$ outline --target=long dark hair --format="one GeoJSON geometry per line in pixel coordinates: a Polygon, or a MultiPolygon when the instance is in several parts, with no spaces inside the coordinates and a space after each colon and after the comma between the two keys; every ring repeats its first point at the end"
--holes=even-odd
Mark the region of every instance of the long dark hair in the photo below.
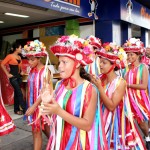
{"type": "Polygon", "coordinates": [[[87,73],[83,67],[81,67],[80,70],[80,77],[89,81],[91,81],[91,79],[90,74],[87,73]]]}
{"type": "MultiPolygon", "coordinates": [[[[118,71],[120,69],[116,66],[115,65],[114,71],[118,71]]],[[[114,63],[110,61],[111,65],[114,65],[114,63]]]]}
{"type": "Polygon", "coordinates": [[[15,52],[17,48],[18,48],[22,45],[19,43],[14,42],[11,47],[10,54],[15,52]]]}
{"type": "Polygon", "coordinates": [[[142,55],[140,52],[135,52],[135,54],[139,56],[139,60],[141,63],[142,55]]]}

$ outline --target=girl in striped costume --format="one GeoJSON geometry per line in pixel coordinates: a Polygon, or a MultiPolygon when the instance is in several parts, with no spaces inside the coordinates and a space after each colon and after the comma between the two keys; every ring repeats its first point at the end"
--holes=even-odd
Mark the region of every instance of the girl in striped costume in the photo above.
{"type": "Polygon", "coordinates": [[[133,148],[138,149],[144,150],[145,148],[134,123],[132,116],[129,100],[126,93],[126,83],[124,79],[116,74],[115,71],[121,68],[124,68],[126,63],[126,54],[123,49],[118,47],[115,43],[104,43],[102,48],[96,52],[99,57],[100,55],[100,63],[101,73],[100,78],[95,78],[93,75],[92,81],[97,87],[100,93],[100,97],[102,101],[101,105],[103,113],[103,120],[105,131],[106,136],[108,143],[108,148],[111,150],[129,150],[133,148]]]}
{"type": "MultiPolygon", "coordinates": [[[[47,56],[48,58],[48,55],[46,51],[46,49],[43,43],[37,40],[35,40],[27,43],[24,47],[23,55],[27,57],[31,68],[28,78],[28,98],[27,105],[28,103],[28,108],[25,115],[27,116],[28,123],[29,122],[32,126],[32,130],[33,140],[34,150],[41,150],[42,148],[42,129],[43,131],[48,138],[49,136],[49,132],[50,128],[49,127],[47,123],[46,125],[44,118],[41,116],[39,119],[39,110],[38,106],[39,106],[41,102],[40,93],[40,89],[42,89],[45,71],[46,68],[45,67],[41,60],[42,57],[47,56]]],[[[50,81],[50,71],[48,74],[48,81],[50,81]]]]}
{"type": "Polygon", "coordinates": [[[150,138],[148,134],[148,125],[147,121],[149,121],[150,117],[150,102],[148,94],[148,70],[145,64],[140,63],[140,56],[144,51],[144,44],[139,40],[141,39],[131,38],[124,44],[124,48],[128,55],[128,59],[129,63],[130,63],[129,68],[125,74],[125,78],[127,82],[128,91],[128,95],[129,97],[132,110],[134,118],[135,118],[140,128],[145,136],[146,143],[147,149],[150,149],[150,138]]]}
{"type": "Polygon", "coordinates": [[[92,47],[94,53],[93,58],[94,56],[93,61],[92,63],[85,66],[85,71],[90,74],[93,74],[98,76],[100,73],[100,58],[95,54],[96,50],[97,49],[101,48],[101,40],[100,39],[95,37],[92,35],[86,38],[86,39],[92,47]]]}
{"type": "MultiPolygon", "coordinates": [[[[141,63],[145,64],[147,66],[149,74],[148,79],[148,89],[149,99],[150,97],[150,46],[149,44],[146,48],[145,52],[142,57],[141,59],[141,63]]],[[[149,126],[149,133],[150,131],[150,124],[149,126]]]]}
{"type": "Polygon", "coordinates": [[[87,74],[82,67],[92,62],[92,54],[93,52],[90,46],[86,41],[75,36],[71,35],[72,36],[63,36],[57,40],[55,44],[51,47],[51,51],[57,56],[59,56],[59,67],[60,75],[62,79],[61,81],[57,83],[55,91],[55,95],[49,104],[44,104],[43,108],[43,114],[51,114],[52,116],[53,123],[51,127],[51,132],[47,148],[47,150],[102,150],[108,150],[102,123],[101,118],[100,103],[98,99],[99,95],[95,87],[87,80],[91,80],[87,74]]]}

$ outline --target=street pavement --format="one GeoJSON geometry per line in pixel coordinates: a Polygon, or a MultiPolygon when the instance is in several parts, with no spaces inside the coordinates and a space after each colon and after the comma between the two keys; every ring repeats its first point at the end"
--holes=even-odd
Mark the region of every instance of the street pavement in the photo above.
{"type": "MultiPolygon", "coordinates": [[[[0,136],[0,150],[33,150],[33,141],[31,129],[31,126],[28,126],[27,122],[25,121],[23,121],[23,116],[21,115],[17,115],[13,113],[13,106],[6,106],[6,108],[8,112],[14,121],[16,127],[15,131],[9,134],[4,136],[0,136]]],[[[43,133],[43,145],[42,150],[45,150],[48,141],[45,135],[43,133]]]]}

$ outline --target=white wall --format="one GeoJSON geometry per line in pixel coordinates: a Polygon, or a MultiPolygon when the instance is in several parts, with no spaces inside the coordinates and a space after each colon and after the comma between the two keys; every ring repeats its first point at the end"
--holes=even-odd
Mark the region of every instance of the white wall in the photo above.
{"type": "MultiPolygon", "coordinates": [[[[90,35],[95,35],[95,31],[94,30],[93,25],[83,25],[85,26],[80,26],[79,31],[80,29],[80,36],[81,38],[85,38],[90,35]]],[[[7,41],[11,44],[17,40],[18,39],[22,39],[22,34],[13,34],[15,35],[11,35],[3,36],[3,40],[6,41],[7,41]]],[[[39,28],[35,29],[33,31],[33,37],[39,37],[39,28]]]]}
{"type": "Polygon", "coordinates": [[[79,30],[80,28],[80,36],[81,38],[85,38],[90,35],[95,35],[95,31],[93,34],[93,25],[83,25],[85,26],[80,26],[79,30]]]}
{"type": "Polygon", "coordinates": [[[112,25],[113,30],[112,28],[113,34],[112,32],[113,40],[112,42],[114,42],[118,45],[121,45],[121,28],[120,23],[116,22],[113,22],[113,27],[112,25]]]}
{"type": "Polygon", "coordinates": [[[148,31],[146,31],[145,34],[145,47],[147,47],[149,42],[149,38],[148,40],[149,36],[148,31]]]}
{"type": "Polygon", "coordinates": [[[39,28],[35,29],[33,31],[33,38],[39,37],[39,28]]]}
{"type": "Polygon", "coordinates": [[[18,39],[22,39],[22,34],[13,34],[15,35],[11,35],[3,36],[2,40],[5,41],[7,41],[11,44],[17,40],[18,39]]]}
{"type": "MultiPolygon", "coordinates": [[[[13,35],[2,36],[4,37],[2,39],[5,41],[7,41],[11,44],[17,40],[18,39],[22,39],[22,34],[15,34],[13,35]]],[[[35,29],[33,31],[33,37],[39,37],[39,28],[35,29]]]]}
{"type": "Polygon", "coordinates": [[[148,32],[148,45],[150,45],[150,29],[148,32]]]}

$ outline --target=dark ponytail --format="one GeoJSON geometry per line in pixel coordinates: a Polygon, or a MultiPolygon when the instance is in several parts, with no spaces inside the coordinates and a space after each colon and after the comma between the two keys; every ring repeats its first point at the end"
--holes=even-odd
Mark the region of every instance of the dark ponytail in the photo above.
{"type": "Polygon", "coordinates": [[[12,44],[11,48],[10,53],[14,53],[16,50],[18,48],[22,45],[20,44],[15,42],[15,43],[12,44]]]}
{"type": "Polygon", "coordinates": [[[81,67],[80,70],[80,77],[89,81],[91,81],[91,79],[90,74],[87,73],[83,67],[81,67]]]}

